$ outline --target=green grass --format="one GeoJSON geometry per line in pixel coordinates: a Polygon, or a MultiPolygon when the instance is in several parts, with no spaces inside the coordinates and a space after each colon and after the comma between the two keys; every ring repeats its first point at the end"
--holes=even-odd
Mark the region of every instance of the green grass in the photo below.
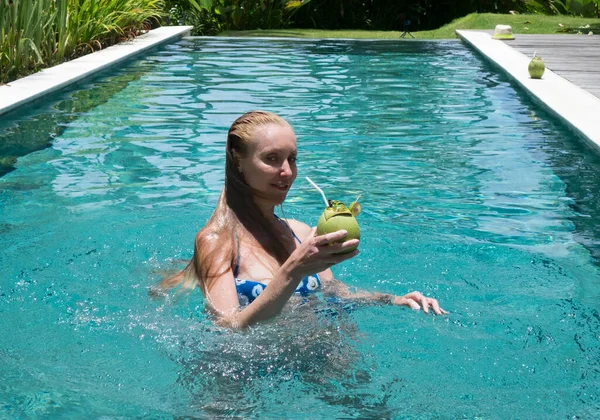
{"type": "MultiPolygon", "coordinates": [[[[456,38],[455,29],[482,29],[493,30],[497,24],[506,24],[511,25],[514,34],[556,34],[568,27],[575,28],[589,24],[599,26],[600,19],[596,19],[562,16],[530,15],[520,14],[516,15],[504,14],[480,14],[474,13],[455,20],[439,29],[428,31],[411,32],[416,39],[449,39],[456,38]]],[[[288,29],[278,30],[225,31],[219,34],[220,36],[277,37],[322,38],[387,39],[398,39],[402,33],[398,31],[339,30],[288,29]]],[[[587,33],[590,29],[581,29],[587,33]]],[[[598,30],[594,34],[600,34],[598,30]]]]}

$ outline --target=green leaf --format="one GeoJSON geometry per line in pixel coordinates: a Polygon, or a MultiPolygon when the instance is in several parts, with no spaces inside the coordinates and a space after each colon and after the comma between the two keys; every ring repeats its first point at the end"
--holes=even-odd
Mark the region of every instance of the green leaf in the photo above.
{"type": "Polygon", "coordinates": [[[188,0],[191,5],[198,11],[201,12],[204,10],[209,10],[212,6],[212,0],[197,0],[199,1],[193,0],[188,0]]]}

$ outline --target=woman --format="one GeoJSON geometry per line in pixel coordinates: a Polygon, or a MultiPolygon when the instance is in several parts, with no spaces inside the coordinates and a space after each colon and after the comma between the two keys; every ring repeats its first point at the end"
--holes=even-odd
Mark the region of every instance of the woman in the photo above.
{"type": "Polygon", "coordinates": [[[319,236],[306,224],[293,220],[284,221],[274,214],[274,206],[282,204],[297,175],[296,159],[297,153],[296,138],[291,126],[281,117],[265,111],[251,111],[238,118],[232,125],[228,133],[226,152],[225,186],[213,215],[196,237],[193,259],[181,273],[160,283],[162,288],[167,289],[182,284],[187,287],[199,285],[219,325],[235,328],[241,328],[277,316],[293,295],[308,295],[320,288],[327,294],[333,294],[343,298],[406,306],[428,312],[430,308],[437,314],[444,314],[437,301],[415,292],[402,296],[363,292],[353,293],[342,283],[334,279],[330,267],[356,256],[359,251],[340,253],[357,246],[359,241],[355,239],[331,244],[344,238],[347,232],[343,230],[319,236]]]}

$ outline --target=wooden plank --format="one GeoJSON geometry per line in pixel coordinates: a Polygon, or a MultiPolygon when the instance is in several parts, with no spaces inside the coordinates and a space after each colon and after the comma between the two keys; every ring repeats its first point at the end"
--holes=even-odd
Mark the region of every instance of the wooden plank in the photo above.
{"type": "Polygon", "coordinates": [[[508,45],[527,56],[533,56],[534,51],[543,58],[547,68],[597,97],[600,98],[600,36],[576,35],[537,35],[515,34],[515,40],[503,41],[508,45]]]}

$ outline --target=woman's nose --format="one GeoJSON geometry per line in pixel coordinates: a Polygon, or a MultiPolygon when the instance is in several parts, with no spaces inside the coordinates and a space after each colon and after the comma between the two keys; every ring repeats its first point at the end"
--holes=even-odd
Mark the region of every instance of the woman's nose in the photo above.
{"type": "Polygon", "coordinates": [[[284,176],[290,176],[292,175],[292,171],[291,166],[288,160],[285,160],[282,165],[281,170],[281,175],[284,176]]]}

